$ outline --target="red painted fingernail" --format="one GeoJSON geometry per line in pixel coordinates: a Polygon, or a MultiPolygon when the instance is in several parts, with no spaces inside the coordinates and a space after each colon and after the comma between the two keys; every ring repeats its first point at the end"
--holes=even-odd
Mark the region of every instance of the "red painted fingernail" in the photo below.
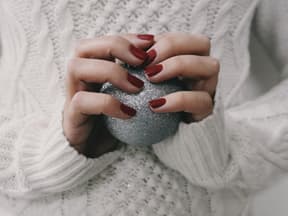
{"type": "Polygon", "coordinates": [[[122,103],[121,102],[120,108],[122,112],[130,116],[135,116],[136,114],[136,110],[122,103]]]}
{"type": "Polygon", "coordinates": [[[145,64],[148,65],[153,62],[156,57],[157,53],[155,49],[150,50],[147,54],[148,56],[146,61],[145,64]]]}
{"type": "Polygon", "coordinates": [[[162,106],[166,103],[166,99],[164,98],[158,98],[160,99],[156,99],[149,101],[149,105],[153,108],[158,108],[162,106]]]}
{"type": "Polygon", "coordinates": [[[132,45],[130,45],[130,50],[133,55],[138,58],[142,60],[146,60],[148,56],[146,52],[132,45]]]}
{"type": "Polygon", "coordinates": [[[154,35],[148,34],[138,34],[137,37],[142,40],[144,40],[153,41],[154,39],[154,35]]]}
{"type": "Polygon", "coordinates": [[[148,77],[151,77],[157,74],[162,71],[163,67],[163,66],[162,64],[159,64],[155,65],[149,66],[144,69],[145,73],[148,77]]]}
{"type": "Polygon", "coordinates": [[[136,77],[128,73],[127,75],[127,79],[130,83],[138,88],[142,88],[144,86],[144,82],[136,77]]]}

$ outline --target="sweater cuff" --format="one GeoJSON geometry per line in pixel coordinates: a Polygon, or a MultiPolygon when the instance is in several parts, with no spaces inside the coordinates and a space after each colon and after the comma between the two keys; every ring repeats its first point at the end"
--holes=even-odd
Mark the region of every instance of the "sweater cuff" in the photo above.
{"type": "Polygon", "coordinates": [[[169,167],[178,171],[194,184],[205,187],[218,188],[220,184],[224,184],[225,180],[224,178],[232,178],[228,176],[224,177],[223,176],[229,168],[230,174],[234,173],[231,170],[234,166],[228,167],[229,151],[224,139],[224,131],[223,116],[219,112],[215,112],[201,122],[188,124],[180,123],[177,133],[173,136],[161,142],[154,145],[153,146],[154,151],[161,161],[169,167]]]}
{"type": "Polygon", "coordinates": [[[23,170],[23,176],[25,179],[23,187],[28,188],[28,191],[32,190],[41,193],[52,193],[59,192],[70,189],[85,182],[86,181],[99,173],[119,157],[121,153],[121,150],[117,150],[113,152],[107,153],[95,159],[88,158],[78,153],[69,143],[64,135],[62,125],[62,111],[50,118],[42,114],[42,118],[27,120],[28,124],[24,125],[24,129],[19,141],[21,144],[18,152],[19,154],[18,166],[23,170]]]}

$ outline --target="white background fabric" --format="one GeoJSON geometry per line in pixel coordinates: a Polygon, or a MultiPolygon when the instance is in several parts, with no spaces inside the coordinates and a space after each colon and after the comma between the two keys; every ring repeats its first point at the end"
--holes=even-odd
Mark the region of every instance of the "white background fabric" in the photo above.
{"type": "MultiPolygon", "coordinates": [[[[288,176],[270,188],[258,194],[255,199],[253,204],[251,206],[251,216],[273,216],[271,215],[280,216],[287,216],[288,208],[287,202],[288,198],[288,176]]],[[[265,73],[262,80],[263,88],[269,87],[264,84],[267,83],[267,79],[273,79],[277,82],[277,77],[271,77],[275,73],[271,73],[272,70],[275,70],[273,66],[270,61],[269,57],[266,56],[261,47],[253,37],[251,39],[252,42],[250,48],[251,52],[252,68],[256,71],[261,71],[265,73]],[[268,77],[268,71],[270,72],[268,77]]]]}

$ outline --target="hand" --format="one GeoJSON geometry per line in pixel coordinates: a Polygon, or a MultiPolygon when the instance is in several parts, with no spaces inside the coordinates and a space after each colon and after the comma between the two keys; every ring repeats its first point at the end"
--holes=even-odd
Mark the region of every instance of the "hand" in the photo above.
{"type": "Polygon", "coordinates": [[[75,52],[75,57],[71,59],[68,65],[68,75],[66,81],[67,95],[64,110],[64,114],[63,127],[65,135],[73,147],[78,151],[85,154],[90,157],[96,157],[113,150],[115,147],[115,141],[105,128],[103,124],[101,116],[106,115],[117,118],[126,119],[133,117],[136,113],[134,109],[123,104],[111,95],[100,93],[99,92],[103,83],[108,82],[128,93],[135,93],[141,90],[143,86],[143,81],[127,73],[126,69],[115,62],[115,58],[134,66],[142,65],[147,58],[147,53],[143,50],[148,48],[154,43],[152,35],[137,35],[131,34],[121,36],[105,36],[93,39],[82,40],[78,45],[75,52]]]}
{"type": "Polygon", "coordinates": [[[167,112],[176,112],[183,111],[187,114],[185,120],[186,122],[199,121],[208,116],[213,110],[213,96],[214,96],[217,83],[219,68],[219,61],[209,56],[210,48],[210,41],[207,37],[198,35],[192,35],[181,33],[166,33],[166,34],[155,36],[155,43],[148,51],[149,58],[147,63],[151,65],[145,68],[146,77],[152,82],[156,83],[176,77],[180,78],[184,83],[186,87],[186,90],[173,93],[165,96],[161,98],[157,98],[149,102],[151,110],[158,113],[167,112]]]}

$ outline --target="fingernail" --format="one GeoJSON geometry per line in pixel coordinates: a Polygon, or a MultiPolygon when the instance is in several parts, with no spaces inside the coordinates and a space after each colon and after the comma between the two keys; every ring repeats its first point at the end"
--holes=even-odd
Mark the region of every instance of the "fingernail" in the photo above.
{"type": "Polygon", "coordinates": [[[138,34],[137,37],[142,40],[144,40],[153,41],[154,39],[154,35],[148,34],[138,34]]]}
{"type": "Polygon", "coordinates": [[[144,86],[144,82],[136,77],[131,75],[131,74],[128,73],[127,75],[127,79],[130,83],[138,88],[142,88],[144,86]]]}
{"type": "Polygon", "coordinates": [[[122,112],[130,116],[135,116],[136,114],[136,110],[122,103],[121,102],[120,108],[122,112]]]}
{"type": "Polygon", "coordinates": [[[149,101],[149,105],[153,108],[158,108],[162,106],[166,103],[166,99],[164,98],[158,98],[160,99],[156,99],[149,101]]]}
{"type": "Polygon", "coordinates": [[[142,60],[146,60],[148,56],[146,52],[132,45],[130,45],[130,50],[133,55],[138,58],[142,60]]]}
{"type": "Polygon", "coordinates": [[[146,65],[148,65],[153,62],[156,57],[157,53],[155,49],[150,50],[147,54],[147,56],[148,56],[146,61],[145,64],[146,65]]]}
{"type": "Polygon", "coordinates": [[[145,73],[148,77],[151,77],[157,74],[162,71],[163,67],[163,66],[162,64],[159,64],[155,65],[149,66],[144,69],[145,73]]]}

